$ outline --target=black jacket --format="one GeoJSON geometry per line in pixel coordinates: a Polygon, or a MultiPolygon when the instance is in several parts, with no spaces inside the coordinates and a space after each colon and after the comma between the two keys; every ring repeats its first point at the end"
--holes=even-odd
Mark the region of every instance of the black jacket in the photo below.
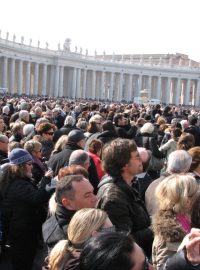
{"type": "Polygon", "coordinates": [[[77,145],[78,144],[68,142],[65,149],[61,151],[61,152],[54,155],[50,157],[50,158],[47,165],[48,165],[48,167],[52,169],[55,173],[56,176],[61,168],[67,166],[68,166],[69,159],[71,154],[74,150],[83,149],[77,145]]]}
{"type": "Polygon", "coordinates": [[[103,144],[104,143],[105,144],[117,138],[118,138],[118,136],[116,132],[116,131],[107,130],[107,131],[102,132],[98,135],[97,139],[101,140],[103,144]]]}
{"type": "Polygon", "coordinates": [[[150,223],[150,219],[144,204],[136,190],[125,183],[121,176],[115,177],[106,176],[99,184],[98,199],[98,208],[105,210],[118,231],[126,231],[131,233],[136,241],[146,252],[146,254],[150,256],[151,252],[151,248],[153,240],[153,234],[150,228],[149,230],[150,223]]]}
{"type": "Polygon", "coordinates": [[[57,206],[56,213],[46,220],[42,227],[43,238],[45,243],[47,246],[49,251],[51,250],[58,241],[63,240],[67,238],[67,228],[70,221],[72,217],[75,213],[75,211],[66,209],[62,205],[58,204],[57,206]]]}
{"type": "Polygon", "coordinates": [[[2,212],[4,219],[4,224],[8,225],[9,223],[9,228],[4,228],[8,232],[9,230],[10,239],[15,236],[29,232],[32,234],[36,234],[40,232],[42,224],[46,218],[45,214],[44,204],[47,203],[51,195],[44,188],[49,181],[50,180],[46,179],[44,180],[48,182],[42,184],[40,190],[35,186],[30,178],[23,178],[19,179],[15,179],[8,188],[7,192],[2,194],[2,212]]]}

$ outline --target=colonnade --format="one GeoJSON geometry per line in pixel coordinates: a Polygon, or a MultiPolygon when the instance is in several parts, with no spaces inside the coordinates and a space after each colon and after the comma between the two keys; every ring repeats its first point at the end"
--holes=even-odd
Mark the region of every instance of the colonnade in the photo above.
{"type": "Polygon", "coordinates": [[[45,61],[30,61],[23,59],[12,58],[8,56],[0,56],[0,87],[7,89],[10,94],[42,95],[53,96],[57,97],[82,98],[101,100],[118,101],[134,101],[134,98],[140,97],[140,90],[147,89],[149,100],[156,99],[166,103],[191,105],[200,106],[200,84],[199,77],[179,73],[175,70],[174,72],[166,72],[148,69],[149,70],[142,69],[142,67],[125,69],[113,66],[105,68],[104,63],[100,66],[95,63],[91,62],[92,64],[87,66],[77,61],[66,65],[64,61],[45,61]]]}

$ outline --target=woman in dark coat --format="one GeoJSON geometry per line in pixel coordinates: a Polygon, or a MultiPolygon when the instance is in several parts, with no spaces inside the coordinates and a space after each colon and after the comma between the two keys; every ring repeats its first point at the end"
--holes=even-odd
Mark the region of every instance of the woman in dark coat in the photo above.
{"type": "Polygon", "coordinates": [[[8,232],[8,238],[11,248],[11,259],[14,270],[31,270],[37,246],[37,238],[41,228],[41,226],[44,221],[43,206],[49,199],[51,195],[51,188],[46,181],[47,179],[42,183],[39,190],[33,183],[31,178],[32,176],[32,164],[33,160],[31,155],[26,150],[18,148],[13,149],[9,155],[9,159],[10,163],[4,166],[2,175],[0,179],[0,193],[2,200],[3,231],[8,232]],[[9,224],[8,228],[4,227],[9,224]]]}

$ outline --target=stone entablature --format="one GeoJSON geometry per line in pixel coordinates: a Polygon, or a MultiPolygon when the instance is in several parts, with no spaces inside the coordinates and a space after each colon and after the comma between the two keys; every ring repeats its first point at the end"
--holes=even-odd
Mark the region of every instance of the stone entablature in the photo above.
{"type": "Polygon", "coordinates": [[[88,98],[115,101],[134,101],[134,97],[139,97],[141,90],[147,89],[149,99],[153,98],[158,99],[165,103],[182,104],[186,105],[191,104],[198,106],[200,105],[200,69],[198,63],[181,54],[171,55],[138,55],[115,55],[109,56],[104,53],[101,57],[96,52],[94,56],[88,55],[88,50],[86,50],[84,55],[81,48],[79,53],[77,47],[73,53],[70,48],[70,40],[66,39],[63,50],[58,44],[58,50],[50,50],[47,42],[45,48],[40,48],[40,42],[38,42],[38,47],[33,47],[31,39],[29,45],[24,44],[23,36],[21,39],[21,43],[17,43],[13,36],[13,41],[6,39],[0,38],[0,88],[7,88],[10,93],[43,95],[54,96],[64,96],[72,98],[88,98]]]}

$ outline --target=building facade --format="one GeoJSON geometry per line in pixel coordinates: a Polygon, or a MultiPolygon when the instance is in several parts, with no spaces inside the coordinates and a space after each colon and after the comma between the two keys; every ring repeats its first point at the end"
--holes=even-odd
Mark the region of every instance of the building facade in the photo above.
{"type": "Polygon", "coordinates": [[[47,96],[62,97],[62,96],[75,99],[80,98],[115,101],[134,101],[134,98],[139,97],[141,91],[145,89],[148,93],[148,99],[156,99],[167,104],[180,104],[200,106],[200,72],[199,63],[189,59],[186,55],[179,54],[173,55],[110,55],[104,54],[100,56],[96,54],[89,57],[87,49],[84,55],[81,48],[78,53],[77,48],[72,52],[70,49],[70,40],[66,39],[62,50],[58,44],[58,50],[50,50],[46,42],[46,48],[40,48],[40,41],[37,47],[32,46],[32,39],[28,45],[24,44],[23,36],[20,43],[16,42],[16,37],[11,41],[7,32],[6,39],[0,38],[0,88],[5,89],[11,94],[42,95],[47,96]]]}

